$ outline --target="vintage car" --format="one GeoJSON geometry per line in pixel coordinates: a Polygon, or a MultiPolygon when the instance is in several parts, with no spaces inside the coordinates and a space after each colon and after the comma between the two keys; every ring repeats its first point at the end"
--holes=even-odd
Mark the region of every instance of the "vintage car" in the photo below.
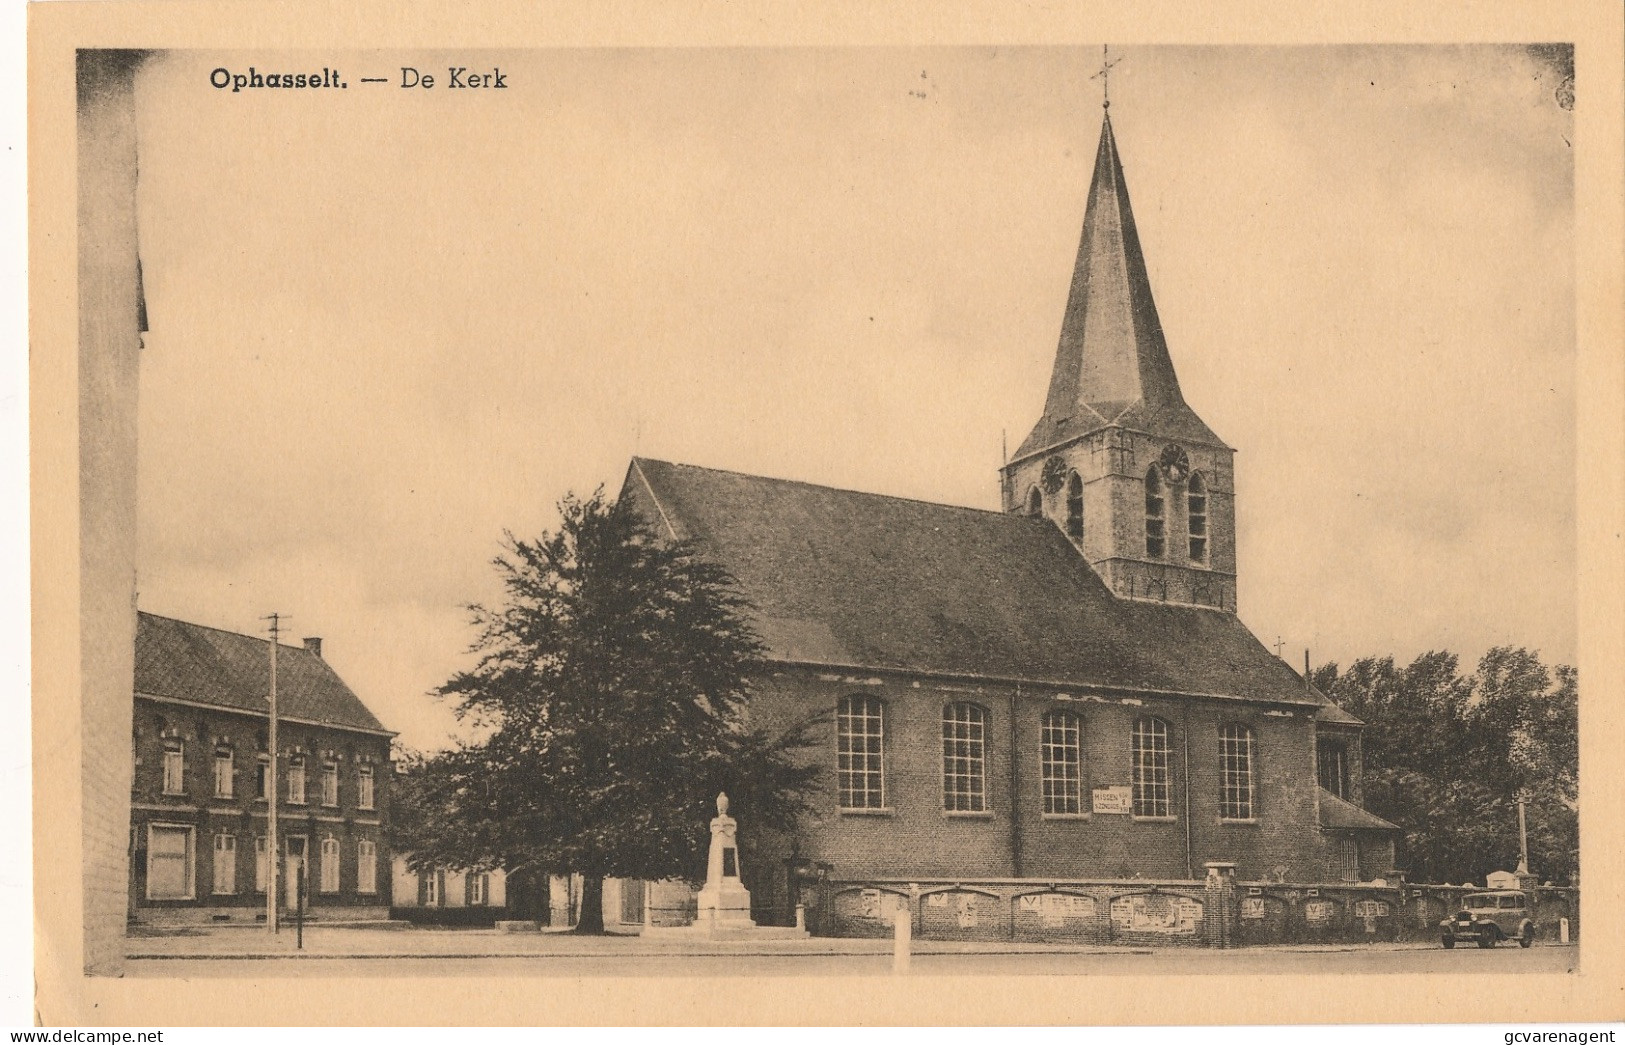
{"type": "Polygon", "coordinates": [[[1515,890],[1494,890],[1467,894],[1463,897],[1461,909],[1439,923],[1444,948],[1453,948],[1458,941],[1475,941],[1480,948],[1489,948],[1503,940],[1516,939],[1521,947],[1531,947],[1537,927],[1530,914],[1525,893],[1515,890]]]}

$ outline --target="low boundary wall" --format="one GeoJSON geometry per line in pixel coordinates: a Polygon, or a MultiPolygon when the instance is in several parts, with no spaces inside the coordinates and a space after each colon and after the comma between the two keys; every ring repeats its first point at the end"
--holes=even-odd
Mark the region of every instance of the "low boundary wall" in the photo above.
{"type": "MultiPolygon", "coordinates": [[[[990,940],[1162,946],[1239,946],[1287,943],[1437,940],[1439,921],[1459,909],[1462,895],[1481,889],[1456,886],[1393,884],[1238,882],[1223,872],[1202,880],[1046,880],[1024,879],[897,880],[829,880],[803,891],[808,928],[817,936],[890,937],[895,911],[909,910],[915,937],[945,940],[990,940]]],[[[1558,940],[1560,918],[1568,918],[1571,941],[1579,935],[1579,896],[1577,887],[1537,887],[1529,890],[1540,939],[1558,940]]]]}

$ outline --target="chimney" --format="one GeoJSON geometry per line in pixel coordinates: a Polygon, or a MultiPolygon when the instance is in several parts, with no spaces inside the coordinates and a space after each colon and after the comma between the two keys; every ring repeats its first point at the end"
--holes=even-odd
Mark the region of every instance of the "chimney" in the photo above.
{"type": "Polygon", "coordinates": [[[319,658],[322,658],[322,638],[318,637],[305,637],[303,640],[304,648],[310,653],[319,658]]]}

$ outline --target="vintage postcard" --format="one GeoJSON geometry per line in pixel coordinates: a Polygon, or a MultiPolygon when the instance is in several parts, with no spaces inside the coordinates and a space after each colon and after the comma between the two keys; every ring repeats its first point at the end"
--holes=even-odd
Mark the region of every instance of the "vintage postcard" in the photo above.
{"type": "Polygon", "coordinates": [[[31,46],[37,959],[44,1022],[301,1023],[277,998],[323,996],[329,1023],[1143,1023],[1618,1019],[1618,739],[1621,417],[1619,12],[1579,3],[1498,22],[1243,21],[1223,33],[1127,20],[1125,11],[930,30],[882,21],[845,37],[788,13],[755,28],[703,19],[664,31],[628,13],[568,23],[360,20],[326,7],[291,26],[266,8],[65,6],[35,10],[31,46]],[[445,977],[490,984],[477,1007],[420,987],[445,977]],[[74,781],[37,758],[55,744],[79,752],[74,781]]]}

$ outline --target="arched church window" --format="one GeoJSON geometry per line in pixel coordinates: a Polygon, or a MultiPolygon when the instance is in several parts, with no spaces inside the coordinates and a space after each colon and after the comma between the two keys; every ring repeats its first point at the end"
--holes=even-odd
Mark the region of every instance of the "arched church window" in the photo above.
{"type": "Polygon", "coordinates": [[[942,724],[944,810],[952,812],[984,812],[986,807],[985,765],[986,751],[986,711],[968,702],[944,705],[942,724]]]}
{"type": "Polygon", "coordinates": [[[1169,731],[1166,722],[1146,715],[1135,720],[1132,735],[1132,797],[1133,815],[1139,817],[1165,818],[1170,816],[1169,731]]]}
{"type": "Polygon", "coordinates": [[[1041,760],[1043,813],[1053,815],[1076,815],[1081,813],[1081,728],[1078,716],[1068,711],[1045,712],[1041,721],[1041,760]]]}
{"type": "Polygon", "coordinates": [[[1220,788],[1219,815],[1222,820],[1251,820],[1254,815],[1253,756],[1254,744],[1252,731],[1245,725],[1230,723],[1220,727],[1220,788]]]}
{"type": "Polygon", "coordinates": [[[838,798],[841,809],[883,809],[885,805],[884,784],[884,704],[876,697],[855,695],[841,698],[836,715],[838,798]]]}
{"type": "Polygon", "coordinates": [[[1040,488],[1035,486],[1030,489],[1027,500],[1027,514],[1032,517],[1040,517],[1043,513],[1043,497],[1040,488]]]}
{"type": "Polygon", "coordinates": [[[1193,562],[1206,563],[1208,555],[1207,503],[1207,488],[1203,475],[1199,472],[1192,474],[1189,482],[1187,498],[1189,557],[1193,562]]]}
{"type": "Polygon", "coordinates": [[[1066,533],[1071,539],[1082,540],[1084,529],[1083,504],[1083,483],[1078,473],[1072,472],[1068,480],[1066,490],[1066,533]]]}
{"type": "Polygon", "coordinates": [[[1146,553],[1149,557],[1160,558],[1165,555],[1165,505],[1164,488],[1160,473],[1154,464],[1147,472],[1145,480],[1145,517],[1146,553]]]}

